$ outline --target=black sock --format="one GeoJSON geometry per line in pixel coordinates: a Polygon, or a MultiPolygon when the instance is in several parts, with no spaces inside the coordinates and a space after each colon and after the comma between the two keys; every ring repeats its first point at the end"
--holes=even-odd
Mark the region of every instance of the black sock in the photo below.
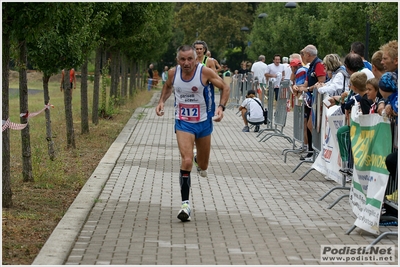
{"type": "Polygon", "coordinates": [[[189,199],[190,187],[191,183],[190,176],[190,171],[180,170],[180,179],[181,195],[182,201],[190,200],[189,199]]]}
{"type": "Polygon", "coordinates": [[[308,151],[313,151],[312,144],[312,135],[311,131],[307,128],[307,132],[308,146],[308,151]]]}

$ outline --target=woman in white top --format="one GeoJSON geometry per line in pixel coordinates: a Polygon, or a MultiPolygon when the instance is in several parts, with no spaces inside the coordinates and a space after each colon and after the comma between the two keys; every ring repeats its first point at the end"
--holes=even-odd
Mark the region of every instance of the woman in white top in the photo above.
{"type": "Polygon", "coordinates": [[[332,78],[328,82],[324,83],[317,83],[316,86],[320,94],[327,94],[331,96],[341,95],[344,91],[349,91],[349,75],[345,69],[341,67],[342,64],[338,55],[334,54],[328,54],[323,58],[323,63],[327,72],[332,71],[332,78]]]}

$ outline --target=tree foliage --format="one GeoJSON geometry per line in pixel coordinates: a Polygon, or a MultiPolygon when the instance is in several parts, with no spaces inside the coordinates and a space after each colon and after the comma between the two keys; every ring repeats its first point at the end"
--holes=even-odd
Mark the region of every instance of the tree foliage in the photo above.
{"type": "MultiPolygon", "coordinates": [[[[390,40],[397,39],[398,33],[398,4],[394,2],[298,2],[296,8],[291,9],[285,8],[285,2],[239,3],[178,3],[175,19],[173,40],[181,40],[178,46],[184,43],[191,44],[194,40],[199,39],[206,41],[215,58],[228,62],[235,62],[239,66],[237,52],[245,49],[244,59],[255,61],[261,53],[270,61],[275,53],[287,56],[293,53],[298,53],[305,45],[312,44],[317,46],[320,56],[330,53],[336,53],[342,56],[346,55],[349,51],[351,43],[355,41],[366,43],[366,22],[370,22],[369,44],[368,51],[369,57],[383,44],[390,40]],[[245,33],[240,30],[243,26],[247,26],[250,31],[245,33]],[[262,13],[266,13],[267,17],[261,18],[257,17],[262,13]],[[236,61],[232,61],[232,57],[237,57],[236,61]]],[[[164,55],[165,61],[171,62],[171,55],[164,55]]],[[[169,53],[173,51],[170,46],[169,53]]]]}
{"type": "Polygon", "coordinates": [[[176,27],[182,29],[184,33],[184,43],[191,44],[197,39],[204,40],[212,52],[214,57],[221,57],[226,49],[231,46],[242,46],[246,41],[245,35],[240,30],[241,27],[246,26],[250,28],[254,19],[254,7],[251,3],[241,2],[205,2],[201,3],[185,3],[175,16],[176,27]]]}
{"type": "Polygon", "coordinates": [[[366,43],[366,22],[370,22],[369,47],[368,52],[370,56],[383,44],[393,39],[397,39],[397,17],[398,7],[397,3],[334,2],[302,2],[297,4],[297,9],[286,9],[282,7],[282,3],[264,3],[260,4],[256,13],[268,13],[267,18],[254,20],[253,29],[249,37],[252,44],[246,51],[251,59],[255,59],[262,53],[269,59],[276,53],[288,56],[293,53],[297,53],[308,44],[316,45],[321,57],[330,53],[336,53],[343,57],[349,52],[351,43],[357,41],[366,43]]]}

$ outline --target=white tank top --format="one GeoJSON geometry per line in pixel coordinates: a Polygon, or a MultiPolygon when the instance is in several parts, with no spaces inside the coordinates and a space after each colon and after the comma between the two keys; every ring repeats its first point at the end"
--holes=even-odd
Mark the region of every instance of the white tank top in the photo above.
{"type": "Polygon", "coordinates": [[[205,121],[207,118],[207,102],[205,98],[205,89],[207,86],[202,83],[201,79],[201,75],[203,66],[201,64],[197,64],[196,69],[192,78],[186,81],[182,79],[182,70],[179,64],[176,68],[175,76],[173,81],[173,85],[175,97],[175,119],[186,121],[191,123],[195,123],[205,121]]]}

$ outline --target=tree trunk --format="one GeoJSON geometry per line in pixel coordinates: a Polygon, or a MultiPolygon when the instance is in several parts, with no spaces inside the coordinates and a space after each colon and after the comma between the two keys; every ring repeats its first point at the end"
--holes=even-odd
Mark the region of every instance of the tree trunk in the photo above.
{"type": "Polygon", "coordinates": [[[112,53],[111,64],[111,82],[110,97],[109,102],[110,100],[110,105],[115,105],[117,99],[119,95],[118,93],[118,89],[120,73],[120,60],[119,51],[115,51],[112,53]]]}
{"type": "MultiPolygon", "coordinates": [[[[2,208],[8,208],[12,207],[12,192],[11,188],[10,167],[10,129],[8,128],[2,132],[2,208]]],[[[10,49],[10,44],[9,35],[3,31],[2,36],[2,101],[2,120],[7,120],[9,117],[9,71],[10,49]]]]}
{"type": "Polygon", "coordinates": [[[67,144],[67,148],[76,148],[75,141],[73,123],[72,102],[72,90],[70,82],[70,76],[69,74],[70,70],[64,69],[64,104],[65,108],[66,124],[67,144]]]}
{"type": "Polygon", "coordinates": [[[100,108],[99,112],[103,118],[107,116],[107,82],[109,70],[109,60],[108,60],[106,55],[106,51],[103,51],[102,60],[103,63],[101,77],[101,97],[100,108]]]}
{"type": "Polygon", "coordinates": [[[121,93],[121,64],[122,60],[121,59],[121,53],[122,52],[118,51],[118,56],[116,68],[115,80],[116,84],[116,95],[117,99],[116,104],[119,105],[120,105],[121,93]]]}
{"type": "Polygon", "coordinates": [[[89,133],[89,128],[88,109],[88,85],[87,81],[88,75],[88,59],[86,58],[81,68],[81,133],[84,134],[89,133]]]}
{"type": "Polygon", "coordinates": [[[141,77],[139,69],[140,69],[139,66],[139,62],[135,62],[134,65],[135,63],[134,73],[136,80],[135,87],[135,91],[137,91],[140,87],[141,89],[141,77]]]}
{"type": "Polygon", "coordinates": [[[128,73],[129,69],[129,64],[128,60],[126,56],[123,57],[123,62],[122,62],[124,67],[124,71],[122,75],[122,78],[125,82],[124,89],[124,98],[123,96],[124,101],[126,100],[129,95],[128,87],[129,77],[128,73]]]}
{"type": "MultiPolygon", "coordinates": [[[[50,160],[54,160],[55,159],[55,155],[54,144],[52,137],[52,132],[50,114],[50,109],[46,109],[45,111],[46,125],[46,138],[48,145],[48,152],[50,160]]],[[[48,84],[50,77],[49,75],[43,75],[43,79],[44,99],[44,105],[48,105],[50,101],[49,93],[48,84]]]]}
{"type": "MultiPolygon", "coordinates": [[[[20,113],[28,113],[28,96],[27,73],[26,69],[27,63],[27,52],[26,41],[21,41],[19,49],[19,73],[20,109],[20,113]]],[[[30,126],[29,124],[21,131],[22,153],[23,169],[22,173],[24,182],[33,182],[34,180],[32,170],[31,148],[30,143],[30,126]]],[[[20,120],[21,124],[25,124],[29,120],[25,117],[21,117],[20,120]]]]}
{"type": "Polygon", "coordinates": [[[99,121],[99,99],[100,79],[100,73],[101,53],[101,47],[96,48],[95,65],[94,82],[93,97],[92,118],[92,124],[97,125],[99,121]]]}
{"type": "Polygon", "coordinates": [[[133,70],[134,68],[134,64],[133,60],[130,60],[129,63],[129,98],[133,98],[135,83],[135,74],[133,70]]]}
{"type": "Polygon", "coordinates": [[[110,95],[109,101],[113,100],[111,99],[114,98],[115,98],[116,94],[115,80],[116,66],[117,58],[116,53],[117,52],[113,51],[109,54],[111,54],[111,69],[110,74],[111,78],[110,95]]]}
{"type": "MultiPolygon", "coordinates": [[[[126,57],[125,55],[121,55],[121,99],[123,102],[127,95],[127,70],[126,57]]],[[[123,104],[122,102],[121,104],[123,104]]]]}
{"type": "Polygon", "coordinates": [[[148,76],[146,69],[147,71],[146,64],[142,62],[144,61],[140,61],[138,68],[139,73],[141,81],[141,87],[139,88],[146,88],[147,90],[147,82],[148,84],[147,78],[147,74],[148,76]]]}

